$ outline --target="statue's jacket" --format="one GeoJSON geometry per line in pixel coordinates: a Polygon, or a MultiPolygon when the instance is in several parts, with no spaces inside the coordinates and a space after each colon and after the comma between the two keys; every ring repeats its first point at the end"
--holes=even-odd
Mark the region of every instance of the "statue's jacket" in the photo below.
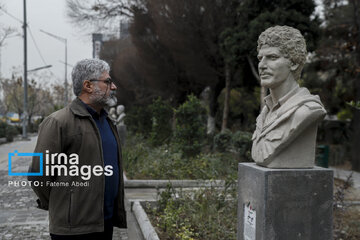
{"type": "MultiPolygon", "coordinates": [[[[265,105],[256,121],[256,129],[252,138],[253,142],[252,149],[252,157],[257,164],[273,168],[287,168],[312,167],[314,162],[316,137],[317,127],[317,123],[324,118],[326,112],[320,100],[319,96],[315,95],[311,95],[309,91],[305,88],[297,87],[286,101],[281,104],[277,110],[273,112],[270,120],[268,119],[270,110],[269,104],[265,105]]],[[[267,102],[272,101],[269,94],[265,99],[267,102]]]]}

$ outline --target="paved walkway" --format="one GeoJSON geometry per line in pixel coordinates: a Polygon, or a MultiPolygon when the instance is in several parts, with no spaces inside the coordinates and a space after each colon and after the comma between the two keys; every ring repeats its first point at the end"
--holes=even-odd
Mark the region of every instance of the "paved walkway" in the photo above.
{"type": "Polygon", "coordinates": [[[343,180],[347,180],[347,179],[351,174],[351,178],[353,183],[353,187],[359,189],[360,191],[360,173],[358,172],[346,170],[338,169],[333,167],[329,167],[334,171],[334,177],[343,180]]]}

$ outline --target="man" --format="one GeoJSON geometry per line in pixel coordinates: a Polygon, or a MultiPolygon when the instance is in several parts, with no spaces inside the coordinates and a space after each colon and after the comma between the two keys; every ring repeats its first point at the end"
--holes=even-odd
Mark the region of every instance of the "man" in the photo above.
{"type": "MultiPolygon", "coordinates": [[[[113,226],[126,228],[126,215],[124,205],[124,185],[120,141],[115,127],[109,119],[103,107],[113,104],[116,87],[109,75],[110,67],[106,62],[98,59],[86,59],[78,62],[72,71],[73,89],[77,98],[64,108],[48,116],[40,125],[38,140],[34,152],[43,154],[43,176],[29,176],[29,180],[40,182],[39,186],[31,186],[38,197],[38,207],[49,211],[49,230],[52,239],[112,239],[113,226]]],[[[39,157],[34,157],[29,172],[41,172],[39,157]]]]}
{"type": "Polygon", "coordinates": [[[306,60],[306,45],[305,40],[298,30],[287,26],[277,26],[266,29],[259,37],[258,42],[258,57],[259,61],[258,68],[262,86],[270,89],[270,93],[265,99],[265,105],[257,119],[256,125],[256,129],[253,135],[252,157],[258,165],[260,165],[271,168],[311,168],[314,164],[317,127],[317,123],[322,120],[326,112],[318,96],[311,95],[309,91],[305,88],[300,88],[297,82],[300,78],[301,72],[306,60]]]}

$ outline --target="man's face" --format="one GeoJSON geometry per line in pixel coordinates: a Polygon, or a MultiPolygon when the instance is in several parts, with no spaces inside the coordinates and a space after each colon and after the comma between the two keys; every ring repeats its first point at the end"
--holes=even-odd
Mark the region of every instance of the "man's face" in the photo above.
{"type": "Polygon", "coordinates": [[[292,74],[290,67],[291,67],[291,61],[283,55],[278,47],[271,47],[264,45],[260,50],[258,54],[259,63],[258,66],[259,74],[261,81],[261,86],[268,88],[276,88],[281,84],[288,79],[289,75],[292,74]]]}
{"type": "Polygon", "coordinates": [[[95,103],[102,106],[111,106],[116,105],[117,101],[116,94],[116,86],[112,83],[107,81],[110,79],[109,73],[105,72],[104,72],[98,80],[93,82],[94,86],[94,91],[90,96],[92,103],[95,103]]]}

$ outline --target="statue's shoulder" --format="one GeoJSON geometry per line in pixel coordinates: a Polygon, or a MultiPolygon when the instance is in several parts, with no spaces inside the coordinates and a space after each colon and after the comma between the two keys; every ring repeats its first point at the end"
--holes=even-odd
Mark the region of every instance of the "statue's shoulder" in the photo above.
{"type": "Polygon", "coordinates": [[[325,110],[319,96],[311,94],[307,88],[300,88],[300,91],[296,94],[295,101],[296,102],[298,106],[302,106],[306,107],[306,109],[310,111],[315,110],[313,111],[321,110],[325,111],[325,110]]]}
{"type": "Polygon", "coordinates": [[[303,103],[295,112],[295,118],[300,119],[302,119],[302,121],[315,121],[321,119],[326,116],[326,111],[317,96],[311,95],[314,97],[308,101],[304,102],[303,103]]]}
{"type": "Polygon", "coordinates": [[[304,105],[305,106],[310,110],[313,110],[324,109],[322,105],[318,102],[316,101],[307,101],[309,102],[305,102],[304,105]]]}

